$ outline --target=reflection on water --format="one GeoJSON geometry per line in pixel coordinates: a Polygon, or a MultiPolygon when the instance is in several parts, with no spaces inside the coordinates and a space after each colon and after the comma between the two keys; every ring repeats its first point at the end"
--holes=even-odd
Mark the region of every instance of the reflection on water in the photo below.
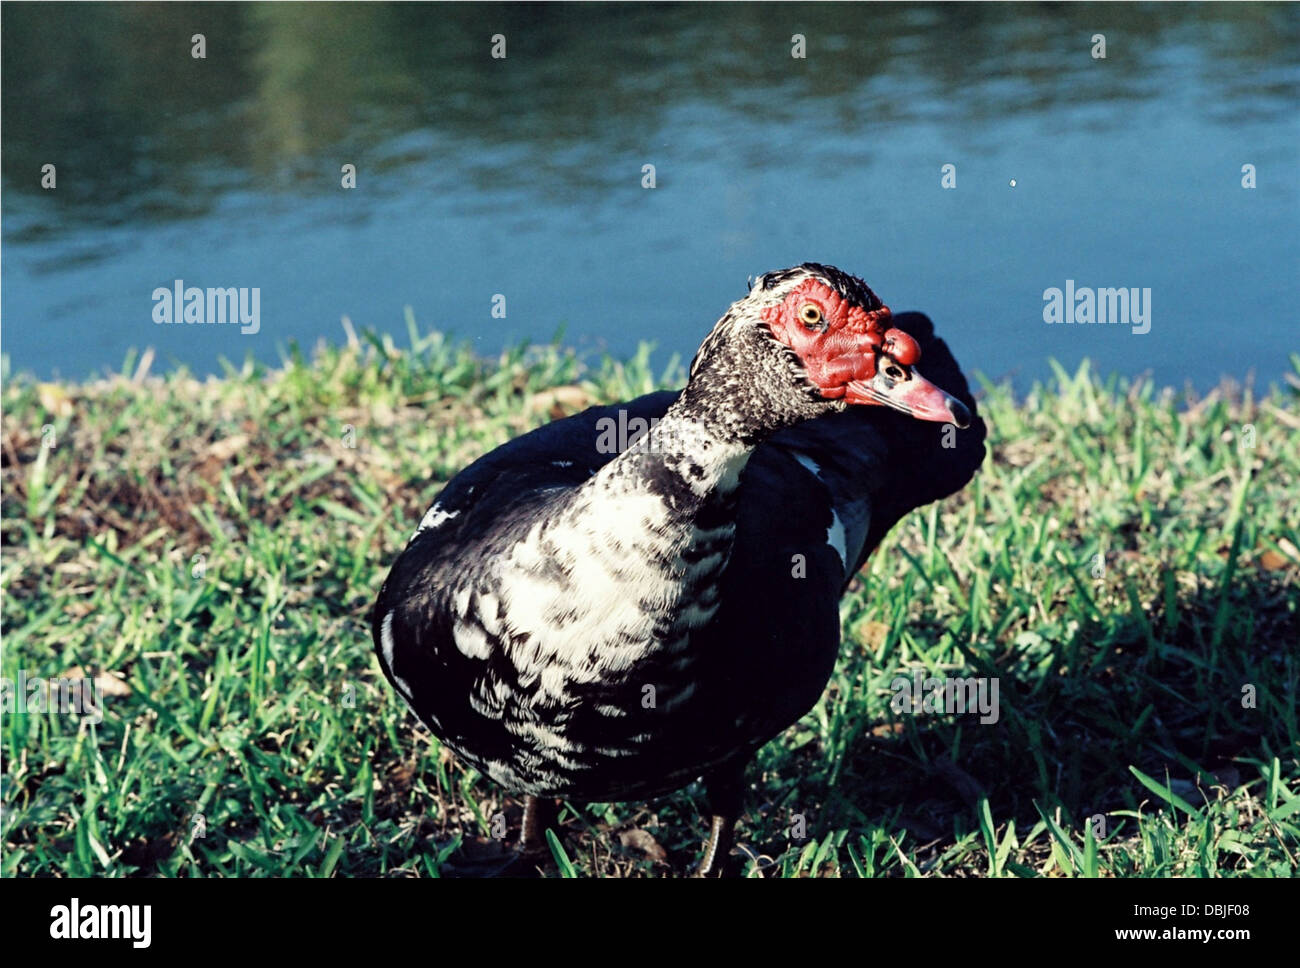
{"type": "Polygon", "coordinates": [[[678,5],[642,8],[557,4],[517,7],[396,4],[3,5],[4,348],[16,368],[74,376],[120,364],[129,346],[156,345],[164,359],[211,372],[220,355],[276,360],[278,346],[340,336],[339,316],[399,333],[407,303],[423,324],[457,331],[488,353],[519,337],[547,338],[563,323],[568,341],[624,353],[643,337],[687,355],[752,273],[812,258],[861,273],[893,307],[930,311],[968,367],[1026,378],[1044,374],[1046,356],[1204,385],[1227,373],[1275,378],[1294,349],[1300,260],[1300,9],[1287,5],[678,5]],[[194,286],[261,287],[262,331],[154,326],[149,294],[179,278],[194,286]],[[1044,325],[1042,293],[1073,279],[1081,286],[1151,288],[1152,330],[1044,325]],[[41,165],[57,165],[58,190],[40,190],[41,165]],[[357,189],[340,188],[341,165],[357,165],[357,189]],[[508,38],[504,61],[488,56],[492,34],[508,38]],[[942,190],[940,167],[956,165],[957,188],[942,190]],[[793,34],[806,36],[807,59],[790,57],[793,34]],[[1243,189],[1241,165],[1254,164],[1259,187],[1243,189]],[[207,58],[191,58],[193,34],[205,34],[207,58]],[[1106,34],[1107,58],[1089,56],[1097,32],[1106,34]],[[489,313],[496,293],[508,297],[505,320],[489,313]],[[656,188],[641,188],[645,164],[655,165],[656,188]]]}

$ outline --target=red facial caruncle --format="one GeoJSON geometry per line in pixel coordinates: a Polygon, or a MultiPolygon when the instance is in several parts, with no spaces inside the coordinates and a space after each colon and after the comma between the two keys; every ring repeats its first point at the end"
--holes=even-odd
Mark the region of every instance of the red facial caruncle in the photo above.
{"type": "Polygon", "coordinates": [[[907,366],[919,359],[919,349],[907,334],[887,328],[891,313],[885,305],[871,312],[853,304],[816,279],[807,279],[790,291],[782,302],[763,311],[764,317],[777,340],[794,350],[805,364],[809,377],[827,398],[842,398],[850,381],[871,379],[876,374],[877,354],[886,344],[886,337],[907,358],[907,366]]]}
{"type": "Polygon", "coordinates": [[[849,301],[820,280],[809,277],[790,290],[780,303],[763,309],[763,317],[774,337],[801,357],[809,379],[826,399],[844,399],[847,403],[884,405],[921,419],[967,425],[970,415],[962,404],[912,370],[921,357],[919,345],[907,332],[890,326],[891,312],[886,305],[870,311],[849,301]]]}

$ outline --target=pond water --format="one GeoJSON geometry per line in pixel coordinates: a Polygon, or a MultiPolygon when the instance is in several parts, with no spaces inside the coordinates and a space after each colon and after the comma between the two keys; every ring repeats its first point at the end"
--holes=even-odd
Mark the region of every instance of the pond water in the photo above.
{"type": "Polygon", "coordinates": [[[406,340],[405,310],[491,354],[520,339],[548,340],[557,332],[585,353],[626,353],[650,339],[660,361],[690,353],[751,275],[811,259],[859,273],[892,308],[928,311],[966,368],[1024,384],[1049,373],[1047,358],[1205,388],[1226,375],[1276,381],[1300,340],[1300,7],[1293,5],[725,5],[649,7],[550,4],[523,7],[354,4],[5,4],[3,10],[3,349],[13,369],[76,379],[122,365],[130,348],[156,348],[155,370],[181,364],[205,374],[248,354],[275,363],[289,344],[344,339],[341,316],[406,340]],[[258,327],[155,324],[155,291],[187,286],[259,289],[258,327]],[[1046,324],[1045,291],[1136,289],[1126,324],[1046,324]],[[44,165],[55,165],[56,188],[41,188],[44,165]],[[356,165],[356,188],[341,187],[346,164],[356,165]],[[505,58],[491,57],[495,34],[505,37],[505,58]],[[206,57],[191,56],[200,32],[206,57]]]}

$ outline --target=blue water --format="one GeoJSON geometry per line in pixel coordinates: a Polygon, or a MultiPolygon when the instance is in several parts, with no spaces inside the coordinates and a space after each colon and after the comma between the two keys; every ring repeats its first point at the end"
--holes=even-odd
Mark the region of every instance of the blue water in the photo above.
{"type": "Polygon", "coordinates": [[[181,364],[207,374],[221,358],[277,361],[287,344],[343,339],[340,317],[405,338],[404,306],[425,326],[451,330],[488,354],[522,338],[549,340],[559,327],[582,351],[628,353],[642,339],[687,357],[752,274],[814,259],[861,274],[892,308],[928,311],[967,368],[1024,382],[1048,374],[1047,358],[1205,388],[1223,376],[1277,380],[1300,343],[1300,8],[1293,5],[910,6],[428,7],[417,5],[3,5],[3,350],[14,369],[74,378],[121,367],[130,348],[156,347],[155,369],[181,364]],[[178,279],[192,286],[261,287],[261,332],[243,336],[235,326],[156,326],[151,292],[178,279]],[[1151,331],[1137,336],[1129,326],[1051,326],[1043,323],[1044,291],[1075,285],[1151,289],[1151,331]],[[58,189],[39,189],[40,166],[58,165],[58,189]],[[189,37],[206,30],[208,59],[191,58],[189,37]],[[507,34],[507,59],[489,58],[489,36],[507,34]],[[340,189],[341,164],[358,166],[358,188],[340,189]],[[792,33],[807,36],[807,59],[790,57],[792,33]],[[1096,32],[1107,35],[1107,58],[1089,56],[1096,32]],[[956,165],[957,188],[941,188],[942,165],[956,165]],[[642,189],[642,165],[655,165],[657,187],[642,189]],[[1257,188],[1242,188],[1242,165],[1255,165],[1257,188]],[[492,318],[493,295],[506,296],[506,319],[492,318]]]}

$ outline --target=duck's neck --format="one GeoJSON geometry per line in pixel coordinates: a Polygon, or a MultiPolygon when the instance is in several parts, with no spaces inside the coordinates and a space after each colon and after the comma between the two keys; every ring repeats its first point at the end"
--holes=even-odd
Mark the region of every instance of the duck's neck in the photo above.
{"type": "Polygon", "coordinates": [[[620,493],[650,493],[660,496],[670,513],[690,515],[711,504],[726,503],[736,490],[741,475],[758,442],[755,436],[736,432],[735,427],[715,418],[712,412],[699,406],[685,391],[659,420],[652,422],[648,430],[611,461],[588,483],[603,496],[612,497],[620,493]]]}
{"type": "Polygon", "coordinates": [[[540,557],[550,558],[572,577],[571,585],[581,588],[610,587],[627,589],[618,598],[629,606],[615,622],[617,634],[634,640],[649,634],[640,623],[662,621],[684,633],[710,620],[719,600],[716,586],[729,560],[735,537],[736,505],[740,477],[756,445],[730,437],[679,401],[639,440],[629,446],[571,494],[563,509],[542,526],[537,538],[540,557]]]}

